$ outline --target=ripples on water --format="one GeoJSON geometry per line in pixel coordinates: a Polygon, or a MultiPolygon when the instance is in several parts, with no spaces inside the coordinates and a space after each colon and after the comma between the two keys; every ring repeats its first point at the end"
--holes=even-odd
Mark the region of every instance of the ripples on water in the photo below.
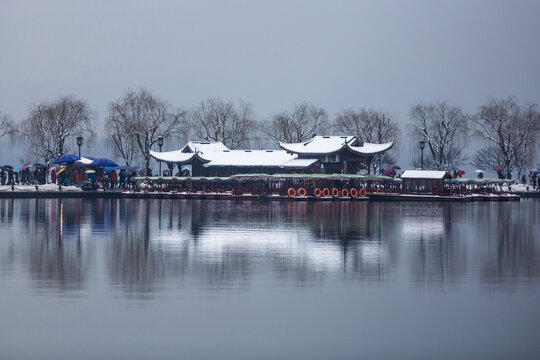
{"type": "MultiPolygon", "coordinates": [[[[501,302],[499,310],[521,304],[529,316],[539,316],[538,298],[540,247],[540,201],[529,200],[509,203],[481,203],[459,204],[430,203],[198,201],[184,200],[0,200],[0,291],[10,295],[1,300],[2,314],[9,313],[7,307],[20,303],[18,315],[46,300],[61,299],[51,305],[51,316],[65,317],[65,305],[87,311],[97,304],[114,309],[112,317],[133,307],[150,311],[175,308],[175,302],[193,305],[214,320],[218,311],[240,318],[245,317],[229,302],[235,299],[245,301],[248,308],[258,301],[279,297],[280,310],[270,300],[268,314],[291,314],[291,322],[297,316],[313,314],[317,320],[311,326],[322,329],[311,341],[330,330],[359,331],[342,319],[343,315],[380,326],[404,326],[430,320],[426,308],[414,309],[409,318],[401,312],[393,325],[387,323],[391,313],[413,301],[427,301],[428,306],[455,306],[466,298],[469,309],[452,308],[453,316],[466,321],[470,311],[484,307],[491,298],[501,302]],[[331,304],[342,308],[330,320],[317,313],[331,304]],[[374,314],[360,316],[362,303],[374,314]],[[307,308],[297,308],[302,298],[307,308]]],[[[288,354],[305,355],[314,358],[329,355],[301,335],[291,334],[288,354]],[[296,336],[308,342],[301,346],[293,346],[296,336]]],[[[242,334],[250,328],[241,322],[223,326],[225,354],[243,357],[245,352],[227,349],[234,342],[227,330],[242,334]]],[[[444,340],[431,350],[411,340],[408,355],[417,354],[445,355],[459,354],[440,350],[446,347],[457,350],[444,340]]],[[[495,336],[487,339],[493,348],[511,349],[516,353],[515,344],[521,344],[521,355],[527,356],[539,348],[522,336],[511,341],[512,346],[496,345],[495,336]]],[[[202,346],[192,344],[178,353],[163,349],[162,355],[218,355],[202,346]]],[[[352,341],[345,346],[341,357],[356,358],[359,343],[352,341]]],[[[120,357],[128,354],[144,357],[144,351],[131,353],[118,342],[109,346],[120,357]]],[[[382,349],[371,339],[366,354],[394,354],[390,348],[382,349]]],[[[284,345],[278,338],[259,343],[252,338],[250,344],[260,352],[269,344],[284,345]]],[[[261,308],[250,313],[271,324],[274,320],[261,308]]],[[[43,346],[38,340],[34,347],[54,349],[60,355],[66,355],[54,346],[43,346]]],[[[418,334],[430,335],[430,327],[419,325],[418,334]]],[[[539,331],[537,317],[525,329],[539,331]]],[[[155,316],[149,322],[159,326],[168,322],[155,316]]],[[[178,322],[171,328],[181,332],[187,330],[178,322]]],[[[518,315],[514,314],[515,328],[523,325],[518,315]]],[[[22,323],[35,327],[35,319],[27,318],[22,323]]],[[[15,351],[21,338],[17,338],[8,348],[15,351]]],[[[329,340],[327,351],[342,342],[329,340]]],[[[297,325],[284,320],[277,328],[297,325]]],[[[485,349],[476,355],[489,357],[490,351],[485,349]]],[[[115,324],[118,330],[127,332],[126,325],[115,324]]],[[[501,316],[487,312],[486,318],[501,316]]],[[[90,354],[101,348],[96,344],[90,354]]],[[[131,350],[138,347],[129,342],[131,350]]]]}

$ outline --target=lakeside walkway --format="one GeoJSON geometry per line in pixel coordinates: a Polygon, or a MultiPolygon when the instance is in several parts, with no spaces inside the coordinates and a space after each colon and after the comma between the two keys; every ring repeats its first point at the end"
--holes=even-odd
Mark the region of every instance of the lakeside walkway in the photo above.
{"type": "MultiPolygon", "coordinates": [[[[163,199],[249,199],[311,201],[317,200],[322,201],[357,201],[361,200],[366,201],[415,201],[419,200],[430,201],[441,201],[450,199],[438,199],[434,196],[423,199],[418,199],[408,196],[401,196],[397,193],[386,196],[379,194],[374,194],[365,198],[359,198],[355,199],[338,197],[338,198],[326,197],[316,198],[311,196],[307,196],[303,198],[292,198],[279,196],[267,196],[251,194],[237,195],[233,195],[229,193],[203,193],[199,192],[191,193],[177,193],[145,191],[135,192],[119,188],[94,191],[83,191],[79,188],[74,186],[65,187],[52,184],[44,185],[9,185],[0,186],[0,199],[28,199],[51,198],[112,199],[128,198],[131,199],[144,199],[148,198],[163,199]]],[[[540,191],[526,191],[521,189],[517,189],[514,193],[522,198],[540,198],[540,191]]],[[[454,200],[458,201],[476,200],[463,198],[454,200]]]]}

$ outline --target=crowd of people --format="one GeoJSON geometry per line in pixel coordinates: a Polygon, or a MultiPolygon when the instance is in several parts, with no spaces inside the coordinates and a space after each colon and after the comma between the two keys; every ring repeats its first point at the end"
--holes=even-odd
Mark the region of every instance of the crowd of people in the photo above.
{"type": "Polygon", "coordinates": [[[138,175],[137,171],[124,169],[107,171],[103,168],[90,169],[77,167],[54,167],[49,170],[45,167],[31,167],[16,169],[10,166],[0,167],[0,185],[43,185],[49,183],[65,186],[82,186],[86,183],[91,185],[94,189],[101,188],[105,189],[124,188],[134,187],[134,177],[138,175]]]}
{"type": "MultiPolygon", "coordinates": [[[[540,171],[536,170],[535,171],[531,170],[528,177],[528,183],[533,189],[538,190],[540,191],[540,171]]],[[[526,180],[525,175],[522,175],[522,183],[526,184],[526,180]]]]}
{"type": "Polygon", "coordinates": [[[129,188],[134,186],[134,177],[138,175],[136,171],[122,169],[118,171],[113,169],[108,171],[102,168],[90,169],[73,168],[67,167],[57,173],[55,169],[51,170],[51,182],[58,185],[69,186],[73,185],[87,188],[88,187],[95,189],[102,188],[100,189],[129,188]]]}
{"type": "Polygon", "coordinates": [[[0,185],[26,185],[45,184],[47,181],[47,172],[46,168],[42,167],[36,167],[21,169],[17,171],[10,166],[5,167],[0,167],[0,185]]]}

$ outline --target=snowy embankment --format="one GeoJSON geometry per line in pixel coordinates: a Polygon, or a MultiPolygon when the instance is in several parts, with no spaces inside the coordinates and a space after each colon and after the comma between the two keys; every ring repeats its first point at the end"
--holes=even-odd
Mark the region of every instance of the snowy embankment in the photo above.
{"type": "MultiPolygon", "coordinates": [[[[512,184],[511,186],[510,184],[511,192],[528,192],[526,191],[532,192],[536,192],[532,185],[520,184],[512,184]],[[528,191],[527,189],[528,186],[528,191]]],[[[508,187],[507,185],[503,185],[502,188],[504,191],[508,191],[508,187]]]]}
{"type": "Polygon", "coordinates": [[[62,186],[60,190],[59,185],[53,184],[47,184],[43,185],[13,185],[13,189],[11,185],[0,185],[0,192],[9,192],[13,191],[22,192],[34,192],[39,191],[50,192],[67,191],[72,192],[77,191],[81,191],[80,187],[72,186],[62,186]]]}

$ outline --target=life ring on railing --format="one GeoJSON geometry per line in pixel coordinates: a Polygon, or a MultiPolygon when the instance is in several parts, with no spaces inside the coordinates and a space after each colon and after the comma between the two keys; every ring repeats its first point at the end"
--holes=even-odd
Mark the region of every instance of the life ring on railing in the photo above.
{"type": "Polygon", "coordinates": [[[289,188],[287,194],[288,192],[288,196],[291,197],[296,197],[296,192],[294,188],[289,188]]]}
{"type": "Polygon", "coordinates": [[[334,197],[338,197],[340,193],[340,192],[337,188],[333,188],[332,191],[332,196],[334,197]]]}
{"type": "Polygon", "coordinates": [[[349,190],[345,188],[343,190],[342,188],[341,195],[343,197],[349,197],[349,190]]]}
{"type": "Polygon", "coordinates": [[[300,188],[297,193],[299,195],[297,196],[304,197],[306,196],[306,190],[304,188],[300,188]]]}
{"type": "Polygon", "coordinates": [[[314,191],[314,195],[319,198],[320,196],[321,198],[322,192],[320,188],[316,188],[314,191]]]}
{"type": "Polygon", "coordinates": [[[379,193],[381,193],[385,191],[381,188],[379,188],[375,191],[379,193]]]}
{"type": "Polygon", "coordinates": [[[351,197],[356,198],[357,198],[358,194],[358,190],[356,188],[352,188],[350,191],[350,193],[351,197]]]}
{"type": "Polygon", "coordinates": [[[330,190],[328,188],[324,188],[322,194],[323,192],[323,196],[325,197],[328,197],[330,194],[330,190]]]}
{"type": "Polygon", "coordinates": [[[367,193],[366,189],[365,188],[361,188],[359,191],[360,198],[361,197],[365,197],[367,193]]]}

